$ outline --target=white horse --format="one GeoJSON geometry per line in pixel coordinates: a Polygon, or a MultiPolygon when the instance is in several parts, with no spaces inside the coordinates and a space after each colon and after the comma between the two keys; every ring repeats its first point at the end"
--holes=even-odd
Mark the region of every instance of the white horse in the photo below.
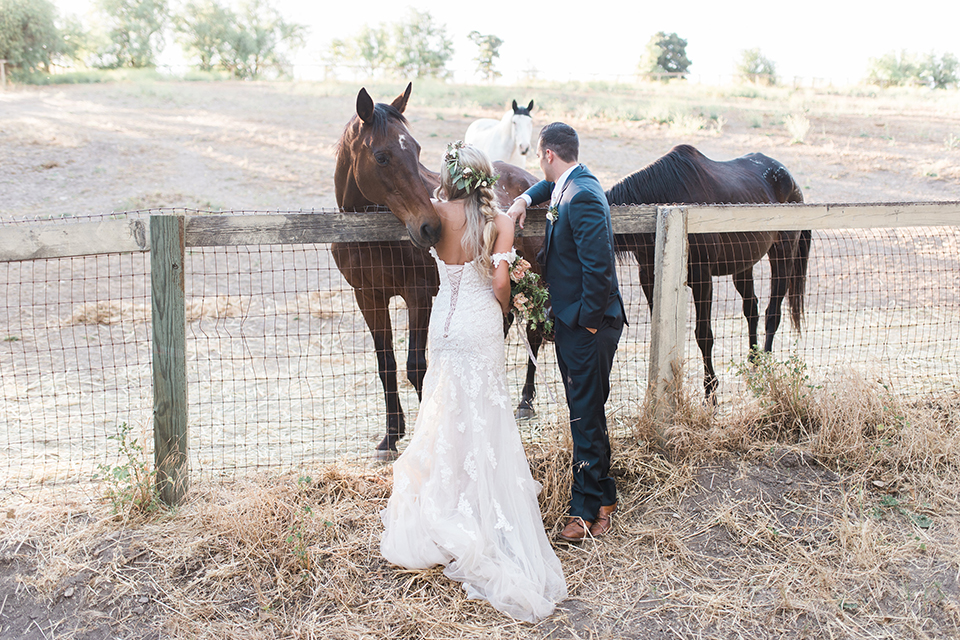
{"type": "Polygon", "coordinates": [[[512,110],[506,112],[501,120],[489,119],[478,119],[469,126],[464,136],[464,141],[481,149],[494,161],[500,160],[522,167],[526,165],[526,155],[530,152],[533,127],[531,112],[534,106],[532,99],[527,107],[519,107],[515,99],[512,104],[512,110]]]}

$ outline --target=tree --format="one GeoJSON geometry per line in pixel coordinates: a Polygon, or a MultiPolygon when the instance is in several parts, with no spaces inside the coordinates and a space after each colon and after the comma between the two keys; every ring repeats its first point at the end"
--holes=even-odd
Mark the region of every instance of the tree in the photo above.
{"type": "Polygon", "coordinates": [[[64,45],[62,38],[55,24],[56,16],[56,9],[50,0],[0,0],[0,59],[4,59],[12,77],[17,78],[28,76],[36,72],[49,71],[49,66],[55,57],[63,51],[64,45]]]}
{"type": "Polygon", "coordinates": [[[899,52],[892,51],[879,58],[871,58],[869,62],[867,82],[881,86],[895,86],[916,85],[934,88],[943,88],[958,84],[958,59],[952,54],[946,53],[939,57],[933,52],[920,59],[914,54],[903,50],[899,52]]]}
{"type": "Polygon", "coordinates": [[[753,48],[741,51],[741,60],[736,66],[737,75],[744,80],[756,83],[762,82],[772,86],[777,83],[776,68],[775,63],[763,56],[759,48],[753,48]]]}
{"type": "Polygon", "coordinates": [[[958,76],[958,60],[952,53],[945,53],[938,59],[935,53],[930,52],[924,59],[919,68],[919,79],[928,86],[932,88],[942,89],[957,85],[960,80],[958,76]]]}
{"type": "Polygon", "coordinates": [[[236,29],[237,17],[232,10],[219,4],[216,0],[201,0],[197,2],[189,2],[183,8],[182,12],[173,18],[178,40],[186,53],[198,60],[197,68],[203,71],[210,71],[222,64],[226,54],[227,44],[236,29]]]}
{"type": "Polygon", "coordinates": [[[79,18],[74,15],[69,15],[59,21],[59,30],[63,43],[61,54],[62,58],[68,60],[83,61],[85,55],[92,50],[91,39],[91,34],[85,29],[79,18]]]}
{"type": "Polygon", "coordinates": [[[686,54],[685,49],[688,41],[681,38],[675,33],[667,34],[663,32],[659,32],[652,37],[648,43],[640,64],[640,72],[646,74],[662,74],[666,73],[679,74],[686,74],[691,63],[686,54]]]}
{"type": "Polygon", "coordinates": [[[336,39],[331,42],[329,54],[334,64],[359,61],[362,69],[371,77],[391,66],[391,55],[390,34],[384,26],[372,27],[365,25],[357,36],[347,40],[336,39]]]}
{"type": "Polygon", "coordinates": [[[163,31],[169,20],[167,0],[97,0],[97,8],[105,17],[107,29],[106,37],[109,42],[96,54],[99,61],[98,66],[109,68],[119,68],[123,67],[142,68],[155,66],[155,58],[164,46],[163,31]]]}
{"type": "Polygon", "coordinates": [[[445,31],[445,27],[436,25],[430,13],[411,9],[405,22],[394,23],[393,32],[393,51],[392,60],[394,69],[401,77],[432,77],[445,78],[450,75],[445,65],[453,56],[453,46],[445,31]]]}
{"type": "Polygon", "coordinates": [[[477,30],[469,32],[468,37],[478,48],[478,54],[474,59],[477,63],[477,70],[483,79],[489,82],[501,77],[501,73],[494,69],[494,60],[499,57],[499,47],[503,44],[503,40],[494,35],[481,35],[477,30]]]}
{"type": "Polygon", "coordinates": [[[892,51],[879,58],[871,58],[869,62],[867,82],[883,86],[901,86],[916,83],[919,77],[919,66],[914,55],[904,50],[898,52],[892,51]]]}
{"type": "Polygon", "coordinates": [[[288,54],[302,47],[305,43],[307,27],[301,24],[286,22],[278,10],[266,0],[249,0],[244,6],[226,40],[222,55],[221,66],[238,78],[256,79],[271,71],[280,76],[288,74],[292,71],[288,54]]]}

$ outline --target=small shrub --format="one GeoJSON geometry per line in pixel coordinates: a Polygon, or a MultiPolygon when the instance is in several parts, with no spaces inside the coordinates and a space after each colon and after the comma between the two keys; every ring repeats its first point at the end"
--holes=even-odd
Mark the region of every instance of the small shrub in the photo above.
{"type": "Polygon", "coordinates": [[[103,464],[98,465],[99,472],[93,476],[94,480],[100,480],[106,484],[104,495],[111,504],[113,513],[119,515],[144,515],[159,511],[161,505],[155,482],[156,471],[152,467],[149,454],[136,438],[131,438],[131,427],[126,423],[119,425],[119,434],[107,436],[118,443],[121,462],[115,465],[103,464]]]}
{"type": "Polygon", "coordinates": [[[803,114],[790,114],[784,118],[784,125],[791,137],[791,144],[802,144],[806,135],[810,128],[810,122],[803,114]]]}
{"type": "Polygon", "coordinates": [[[770,353],[755,350],[750,357],[751,362],[738,367],[740,374],[744,379],[750,392],[759,400],[764,414],[758,426],[761,435],[787,441],[797,442],[806,437],[812,432],[816,421],[815,400],[811,392],[817,387],[810,382],[805,363],[797,355],[792,355],[785,361],[775,361],[770,353]]]}
{"type": "Polygon", "coordinates": [[[679,114],[674,116],[670,124],[670,130],[677,135],[690,135],[705,129],[707,124],[703,117],[697,116],[679,114]]]}

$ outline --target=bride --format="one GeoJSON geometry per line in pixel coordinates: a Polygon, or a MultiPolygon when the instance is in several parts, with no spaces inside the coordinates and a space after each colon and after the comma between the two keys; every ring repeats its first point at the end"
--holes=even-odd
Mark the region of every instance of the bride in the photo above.
{"type": "Polygon", "coordinates": [[[541,485],[532,478],[513,415],[506,380],[502,320],[510,305],[510,267],[513,257],[514,221],[496,208],[493,186],[496,180],[489,160],[480,150],[457,141],[446,152],[434,204],[443,221],[441,239],[431,251],[438,264],[441,283],[432,311],[428,336],[429,362],[413,438],[393,467],[394,491],[381,515],[385,528],[381,541],[381,553],[391,563],[414,570],[444,564],[444,575],[463,584],[469,598],[487,600],[497,609],[519,619],[534,622],[547,617],[567,594],[561,565],[547,539],[537,501],[541,485]]]}

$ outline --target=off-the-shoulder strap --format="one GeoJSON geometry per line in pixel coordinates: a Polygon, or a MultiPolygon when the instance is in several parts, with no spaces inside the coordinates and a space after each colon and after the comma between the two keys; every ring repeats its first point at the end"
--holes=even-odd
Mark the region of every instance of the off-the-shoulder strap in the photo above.
{"type": "Polygon", "coordinates": [[[491,263],[494,269],[498,267],[500,262],[506,260],[510,265],[518,257],[515,248],[511,248],[510,252],[491,254],[491,263]]]}

